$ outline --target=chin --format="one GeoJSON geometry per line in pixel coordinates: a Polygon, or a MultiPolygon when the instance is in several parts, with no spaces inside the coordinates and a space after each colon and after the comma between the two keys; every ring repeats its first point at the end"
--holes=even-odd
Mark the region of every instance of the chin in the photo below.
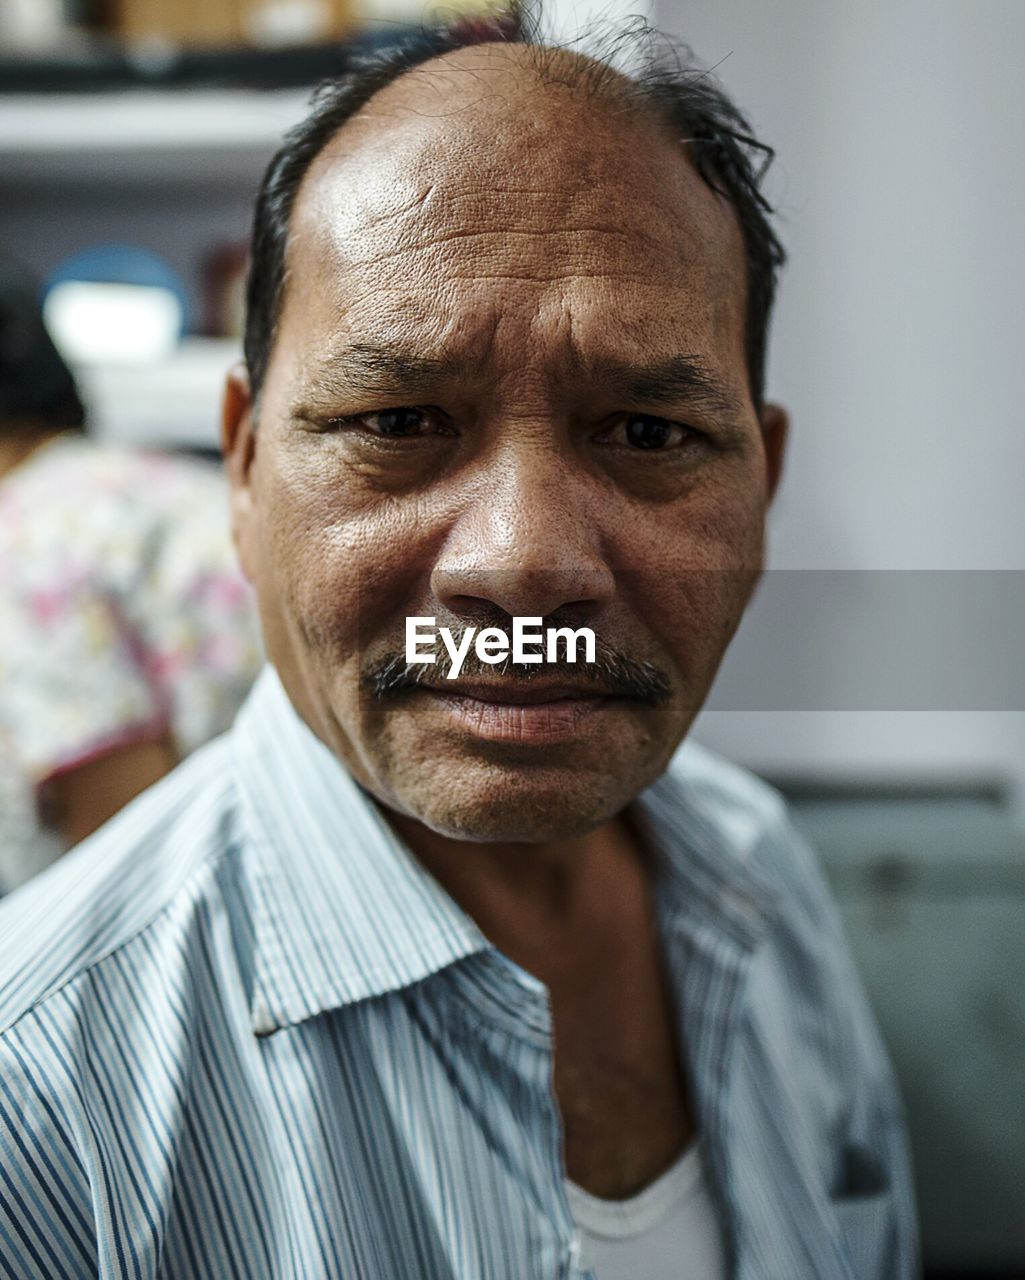
{"type": "Polygon", "coordinates": [[[480,843],[537,843],[579,836],[606,822],[625,807],[648,782],[640,779],[635,789],[625,788],[622,777],[615,780],[595,775],[569,775],[564,771],[553,771],[553,777],[490,769],[477,777],[478,771],[467,769],[463,777],[435,779],[430,790],[400,788],[390,805],[446,837],[480,843]]]}

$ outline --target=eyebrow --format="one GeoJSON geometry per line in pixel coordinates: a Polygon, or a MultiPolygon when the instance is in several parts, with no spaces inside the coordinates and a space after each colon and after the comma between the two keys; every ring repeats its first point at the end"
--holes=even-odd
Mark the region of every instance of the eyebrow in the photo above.
{"type": "MultiPolygon", "coordinates": [[[[396,392],[423,394],[444,384],[460,380],[480,368],[480,362],[450,351],[424,355],[405,346],[384,343],[356,342],[330,354],[311,373],[310,384],[315,389],[330,392],[334,387],[356,396],[392,395],[396,392]]],[[[575,373],[634,403],[663,407],[683,404],[707,411],[713,415],[736,416],[743,411],[743,401],[696,355],[680,353],[654,362],[625,361],[607,357],[574,361],[575,373]]]]}
{"type": "Polygon", "coordinates": [[[329,390],[336,386],[358,396],[389,395],[397,390],[421,392],[466,375],[468,362],[450,353],[426,355],[402,346],[359,341],[330,354],[311,372],[310,383],[316,388],[329,390]]]}
{"type": "Polygon", "coordinates": [[[734,392],[697,356],[681,353],[653,363],[626,362],[606,359],[588,365],[588,373],[614,390],[634,402],[666,407],[678,404],[689,404],[716,414],[731,416],[741,413],[742,403],[734,392]]]}

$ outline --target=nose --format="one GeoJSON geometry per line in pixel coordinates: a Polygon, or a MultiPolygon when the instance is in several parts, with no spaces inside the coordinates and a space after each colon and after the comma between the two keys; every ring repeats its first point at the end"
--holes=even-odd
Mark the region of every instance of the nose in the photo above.
{"type": "Polygon", "coordinates": [[[453,614],[468,617],[500,610],[510,616],[547,616],[566,608],[582,621],[598,612],[615,594],[615,577],[602,548],[600,491],[597,482],[573,475],[571,465],[553,450],[537,449],[492,465],[480,478],[473,501],[464,507],[450,531],[432,571],[431,584],[435,597],[453,614]]]}

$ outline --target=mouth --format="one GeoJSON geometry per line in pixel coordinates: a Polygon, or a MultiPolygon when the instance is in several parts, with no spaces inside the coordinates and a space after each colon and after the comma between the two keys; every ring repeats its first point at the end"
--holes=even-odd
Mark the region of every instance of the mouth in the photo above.
{"type": "Polygon", "coordinates": [[[527,681],[506,680],[469,683],[452,682],[452,686],[422,685],[419,691],[432,699],[461,728],[479,738],[494,742],[542,745],[568,741],[598,727],[603,713],[625,700],[589,686],[560,683],[546,683],[536,680],[527,681]]]}

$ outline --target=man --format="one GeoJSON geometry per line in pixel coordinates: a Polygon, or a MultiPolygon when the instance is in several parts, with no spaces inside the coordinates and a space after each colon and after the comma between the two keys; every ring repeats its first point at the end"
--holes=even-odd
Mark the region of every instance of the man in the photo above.
{"type": "Polygon", "coordinates": [[[223,420],[236,546],[257,592],[270,663],[231,734],[193,757],[0,917],[6,938],[2,1004],[5,1265],[9,1274],[404,1278],[723,1277],[900,1279],[914,1274],[914,1230],[899,1101],[818,872],[771,790],[690,744],[676,756],[762,569],[765,511],[780,476],[786,417],[762,397],[765,334],[779,252],[757,189],[745,124],[707,79],[681,72],[627,79],[592,60],[466,27],[389,57],[324,90],[270,168],[257,208],[245,356],[226,389],[223,420]],[[407,660],[406,620],[427,617],[455,634],[524,617],[596,633],[594,664],[492,664],[469,654],[459,674],[407,660]]]}

